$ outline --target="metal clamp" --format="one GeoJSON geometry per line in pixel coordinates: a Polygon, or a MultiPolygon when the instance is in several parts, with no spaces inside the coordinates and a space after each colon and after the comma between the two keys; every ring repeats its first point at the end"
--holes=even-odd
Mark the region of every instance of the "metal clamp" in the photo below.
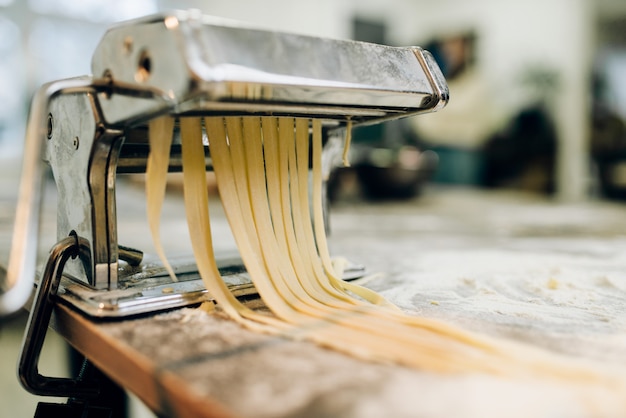
{"type": "Polygon", "coordinates": [[[70,236],[59,242],[52,248],[41,280],[38,287],[34,304],[29,316],[18,368],[19,378],[24,388],[33,394],[43,396],[87,398],[96,397],[99,393],[99,387],[95,384],[77,379],[42,376],[38,370],[38,364],[54,305],[54,301],[66,261],[71,257],[77,257],[80,253],[80,248],[76,237],[70,236]]]}

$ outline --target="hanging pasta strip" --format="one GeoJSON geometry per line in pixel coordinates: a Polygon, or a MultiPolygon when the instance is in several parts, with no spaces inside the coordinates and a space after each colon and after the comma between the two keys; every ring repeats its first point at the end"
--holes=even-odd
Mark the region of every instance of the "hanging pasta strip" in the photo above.
{"type": "Polygon", "coordinates": [[[230,138],[230,148],[240,154],[244,154],[245,158],[238,158],[235,163],[237,178],[241,179],[247,176],[250,206],[249,216],[254,220],[254,229],[252,233],[259,237],[263,237],[263,244],[258,247],[268,271],[268,277],[277,291],[283,294],[283,298],[287,299],[293,308],[313,317],[323,317],[334,313],[331,309],[312,299],[305,289],[301,287],[293,268],[286,257],[280,255],[280,246],[276,237],[276,232],[272,227],[272,222],[268,202],[268,196],[266,186],[265,160],[263,155],[260,122],[259,118],[247,117],[242,120],[246,139],[244,142],[241,135],[235,135],[230,138]]]}
{"type": "MultiPolygon", "coordinates": [[[[293,202],[300,197],[300,187],[298,177],[297,161],[295,145],[297,132],[304,132],[308,137],[308,122],[304,120],[297,121],[293,118],[279,118],[279,153],[277,157],[273,157],[271,161],[278,159],[281,178],[274,180],[279,183],[281,191],[280,195],[281,201],[272,203],[281,207],[281,234],[284,234],[288,250],[288,256],[296,271],[296,278],[309,294],[314,295],[317,300],[324,300],[332,306],[336,307],[339,302],[354,304],[352,298],[346,295],[334,293],[335,297],[330,299],[321,290],[319,284],[309,279],[310,275],[309,269],[310,259],[307,264],[308,252],[302,250],[300,245],[303,241],[298,236],[302,237],[302,213],[294,210],[293,202]]],[[[309,166],[307,161],[304,166],[309,166]]],[[[306,170],[308,179],[308,167],[306,170]]]]}
{"type": "MultiPolygon", "coordinates": [[[[237,187],[238,202],[241,215],[240,222],[243,224],[247,239],[251,244],[256,259],[263,272],[262,276],[256,276],[255,284],[262,281],[267,292],[271,292],[286,302],[292,309],[297,310],[305,301],[294,293],[293,288],[289,286],[284,286],[284,276],[285,268],[278,263],[272,258],[274,246],[272,244],[273,234],[270,229],[271,223],[266,208],[267,195],[265,189],[265,181],[260,178],[264,171],[264,167],[258,167],[258,163],[263,162],[262,154],[255,158],[246,159],[246,146],[243,139],[243,119],[238,117],[228,117],[226,121],[227,131],[232,160],[233,174],[237,187]],[[259,229],[263,231],[263,235],[259,234],[259,229]],[[253,188],[251,182],[256,183],[253,188]],[[263,236],[263,243],[259,242],[263,236]]],[[[258,131],[251,132],[245,142],[260,144],[260,125],[258,131]]],[[[252,128],[248,122],[248,132],[252,128]]]]}
{"type": "MultiPolygon", "coordinates": [[[[395,356],[403,357],[404,362],[410,362],[409,357],[413,357],[413,349],[409,352],[406,348],[403,355],[401,345],[391,343],[385,344],[381,347],[381,344],[379,343],[380,339],[376,339],[373,345],[371,340],[367,343],[378,347],[383,351],[373,351],[371,354],[372,357],[381,358],[385,358],[391,352],[396,352],[395,356]]],[[[240,164],[234,172],[240,174],[235,176],[237,179],[241,179],[247,176],[246,171],[245,164],[262,164],[262,161],[258,162],[248,161],[242,158],[238,158],[239,164],[240,164]]],[[[376,329],[372,329],[367,321],[362,321],[354,322],[350,321],[354,328],[368,327],[368,333],[366,334],[361,333],[357,338],[362,339],[366,338],[376,329]]],[[[241,139],[241,135],[236,134],[232,135],[229,134],[231,146],[239,147],[239,142],[241,139]]],[[[338,315],[334,314],[336,315],[331,315],[328,319],[334,322],[339,321],[346,321],[345,315],[338,315]]],[[[323,343],[326,345],[338,345],[345,344],[345,342],[341,342],[341,339],[337,340],[335,336],[332,342],[327,341],[323,343]]],[[[232,126],[233,131],[238,130],[239,123],[231,121],[229,123],[227,120],[227,125],[232,126]]],[[[344,331],[339,337],[346,335],[348,333],[355,333],[354,329],[347,328],[347,331],[344,327],[344,331]]],[[[360,341],[357,339],[349,343],[357,347],[363,346],[360,344],[354,344],[354,341],[360,341]]],[[[294,142],[292,141],[286,141],[283,143],[293,146],[294,142]]],[[[239,187],[238,189],[239,191],[248,189],[247,185],[244,187],[239,187]]],[[[404,339],[406,334],[404,333],[398,333],[398,335],[401,335],[400,339],[404,339]]],[[[249,207],[248,203],[244,203],[238,206],[241,207],[249,207]]],[[[289,128],[283,128],[283,133],[289,133],[289,128]]],[[[295,306],[297,308],[303,309],[304,307],[296,303],[295,306]]],[[[252,235],[256,232],[253,230],[249,231],[248,235],[252,235]]],[[[247,214],[247,218],[252,218],[252,214],[248,212],[247,214]]],[[[438,345],[437,350],[441,350],[443,347],[438,345]]],[[[452,366],[453,362],[448,362],[448,366],[452,366]]],[[[288,155],[290,150],[287,150],[287,153],[282,153],[288,155]]],[[[385,332],[388,331],[383,329],[383,333],[387,333],[385,332]]],[[[290,304],[294,307],[294,302],[290,304]]],[[[436,342],[432,339],[431,337],[431,342],[436,342]]],[[[290,219],[292,217],[289,216],[286,218],[290,219]]],[[[251,225],[251,223],[249,222],[246,224],[251,225]]],[[[415,335],[411,337],[418,337],[415,335]]],[[[361,351],[367,351],[366,349],[361,351]]],[[[293,125],[290,123],[291,127],[293,125]]],[[[257,282],[255,280],[255,285],[257,282]]],[[[244,216],[246,215],[244,212],[244,216]]],[[[292,294],[289,296],[293,296],[292,294]]],[[[268,304],[268,306],[272,306],[268,304]]],[[[227,211],[228,214],[228,208],[227,211]]]]}
{"type": "Polygon", "coordinates": [[[246,171],[249,189],[250,214],[254,221],[255,227],[253,233],[259,237],[263,237],[263,243],[259,247],[259,253],[262,257],[268,273],[268,277],[279,294],[296,310],[300,310],[312,316],[320,316],[311,307],[306,293],[299,287],[294,279],[296,275],[290,263],[286,262],[280,251],[280,247],[272,223],[268,201],[266,177],[261,134],[260,118],[247,117],[242,120],[245,134],[245,142],[241,136],[231,140],[231,148],[240,150],[245,155],[245,159],[240,159],[239,172],[246,171]]]}
{"type": "Polygon", "coordinates": [[[318,289],[331,297],[348,303],[352,305],[361,305],[358,300],[333,286],[324,271],[323,265],[317,251],[312,228],[312,214],[309,199],[309,174],[310,170],[309,157],[310,142],[309,127],[309,120],[297,119],[296,126],[295,159],[296,173],[290,179],[293,183],[293,191],[291,205],[298,245],[301,255],[309,267],[309,273],[318,289]]]}
{"type": "Polygon", "coordinates": [[[376,292],[361,286],[354,285],[349,282],[343,280],[336,272],[333,266],[328,248],[324,218],[324,212],[322,200],[323,193],[322,164],[322,123],[320,119],[313,119],[312,124],[312,201],[313,223],[315,235],[316,248],[320,257],[330,283],[336,288],[345,291],[349,291],[374,304],[381,305],[398,310],[398,308],[376,292]]]}
{"type": "Polygon", "coordinates": [[[342,162],[344,167],[350,167],[349,156],[349,152],[351,144],[352,136],[352,120],[348,118],[346,125],[346,131],[344,141],[344,147],[342,157],[342,162]]]}
{"type": "MultiPolygon", "coordinates": [[[[339,330],[331,326],[331,323],[299,314],[296,312],[285,312],[284,306],[281,302],[280,298],[275,298],[275,295],[268,291],[267,283],[263,280],[259,281],[255,279],[255,283],[267,304],[276,312],[274,303],[268,303],[268,298],[278,302],[279,311],[279,316],[287,315],[286,319],[290,321],[294,321],[301,326],[301,334],[323,345],[330,345],[337,349],[350,352],[363,356],[363,352],[367,352],[367,358],[376,358],[389,360],[394,357],[399,355],[397,348],[379,340],[370,345],[374,347],[374,351],[367,347],[352,346],[345,343],[348,341],[358,341],[358,339],[363,337],[362,333],[357,334],[354,330],[343,328],[339,330]],[[344,338],[344,344],[337,344],[337,342],[344,338]],[[308,334],[315,329],[315,334],[310,335],[308,334]]],[[[246,245],[250,241],[245,237],[250,235],[250,231],[246,231],[242,226],[245,224],[240,217],[229,218],[236,238],[243,236],[245,239],[237,241],[244,243],[244,249],[241,251],[244,262],[250,258],[245,249],[246,245]]],[[[224,202],[228,213],[237,213],[242,214],[241,207],[236,199],[233,201],[228,198],[225,200],[235,204],[234,210],[229,210],[229,203],[224,202]]],[[[229,179],[233,177],[238,178],[245,176],[245,171],[243,166],[238,166],[233,173],[228,174],[229,179]]],[[[216,160],[227,161],[229,157],[226,153],[216,153],[212,150],[212,154],[216,160]]],[[[246,263],[247,269],[252,270],[258,269],[258,265],[246,263]]],[[[231,145],[236,145],[237,136],[236,134],[230,139],[231,145]]],[[[258,279],[259,277],[251,271],[251,276],[258,279]]],[[[219,176],[217,172],[220,169],[216,166],[216,173],[219,182],[219,176]]],[[[258,257],[251,257],[254,261],[258,261],[258,257]]],[[[433,350],[433,356],[436,356],[436,350],[433,350]]],[[[237,123],[231,121],[231,124],[237,125],[237,123]]],[[[340,318],[331,318],[335,321],[340,318]]],[[[451,366],[450,362],[447,367],[451,366]]]]}
{"type": "MultiPolygon", "coordinates": [[[[286,251],[287,247],[284,224],[291,225],[298,222],[293,220],[289,216],[283,215],[280,209],[280,180],[295,176],[286,175],[279,178],[279,174],[276,138],[276,123],[268,118],[263,119],[264,127],[264,153],[265,165],[267,172],[267,198],[272,202],[270,206],[274,214],[272,221],[274,228],[274,234],[266,230],[257,232],[264,237],[264,244],[269,246],[270,236],[280,237],[282,243],[278,246],[284,249],[285,260],[290,256],[286,251]]],[[[289,120],[282,120],[284,144],[293,144],[292,137],[293,123],[289,120]]],[[[266,176],[257,171],[251,174],[250,178],[261,179],[266,176]]],[[[245,147],[252,146],[257,142],[246,136],[245,147]]],[[[319,300],[312,299],[308,302],[305,300],[304,302],[319,308],[319,300]]],[[[249,157],[248,165],[252,167],[263,167],[259,162],[253,163],[249,157]]],[[[256,150],[250,149],[250,156],[261,155],[260,150],[256,150]]],[[[308,124],[304,124],[304,133],[308,138],[308,124]]],[[[337,300],[329,299],[326,294],[326,302],[337,303],[337,300]]],[[[325,306],[325,316],[332,312],[325,306]]],[[[263,200],[265,191],[260,193],[259,200],[263,200]]],[[[302,273],[301,277],[306,278],[306,273],[302,273]]],[[[290,208],[290,204],[286,203],[285,207],[290,208]]],[[[309,159],[305,153],[305,159],[309,159]]],[[[290,193],[284,193],[287,197],[290,193]]]]}
{"type": "Polygon", "coordinates": [[[160,235],[160,220],[164,198],[165,197],[171,146],[173,135],[174,118],[167,116],[152,119],[149,123],[148,132],[150,150],[148,156],[146,166],[146,177],[145,188],[147,211],[147,219],[156,253],[173,281],[177,281],[177,278],[165,254],[160,235]]]}
{"type": "Polygon", "coordinates": [[[226,118],[226,122],[221,118],[210,118],[205,118],[205,123],[209,136],[211,154],[214,160],[214,168],[222,203],[242,258],[257,290],[266,304],[276,316],[287,324],[297,324],[304,321],[280,295],[268,276],[264,261],[260,253],[259,238],[254,231],[254,226],[251,220],[251,213],[249,197],[244,194],[248,186],[243,184],[242,178],[247,176],[245,169],[245,162],[239,156],[238,172],[233,167],[236,161],[231,156],[229,142],[236,143],[239,136],[241,121],[237,118],[226,118]],[[224,126],[225,122],[230,128],[228,133],[231,138],[227,138],[224,126]]]}
{"type": "Polygon", "coordinates": [[[202,131],[201,118],[181,118],[181,132],[183,167],[183,182],[185,206],[192,246],[198,269],[204,284],[208,291],[227,315],[247,327],[258,331],[275,333],[277,329],[285,329],[285,324],[259,314],[246,307],[235,298],[222,280],[216,264],[212,242],[208,202],[208,190],[206,180],[206,171],[204,159],[204,150],[202,142],[202,131]],[[262,327],[261,324],[269,325],[274,328],[262,327]],[[252,319],[256,322],[246,321],[242,318],[252,319]]]}
{"type": "MultiPolygon", "coordinates": [[[[291,252],[295,250],[288,242],[286,225],[292,232],[294,222],[287,214],[291,208],[289,203],[283,205],[282,194],[288,202],[289,196],[289,185],[287,181],[290,177],[287,164],[282,165],[282,174],[278,155],[277,130],[276,122],[271,118],[262,119],[263,127],[263,141],[267,186],[267,198],[270,203],[270,210],[272,214],[272,222],[274,235],[278,243],[278,250],[284,259],[292,261],[290,270],[293,282],[298,283],[298,278],[307,276],[299,253],[292,258],[291,252]],[[281,183],[284,187],[281,195],[281,183]],[[283,214],[283,209],[288,209],[283,214]]],[[[285,118],[282,122],[283,132],[283,140],[285,144],[293,143],[293,123],[285,118]]],[[[295,239],[293,232],[289,241],[293,243],[295,239]]],[[[255,174],[255,177],[262,177],[262,174],[255,174]]],[[[335,301],[326,297],[326,301],[335,301]]],[[[246,141],[247,145],[251,141],[246,141]]]]}
{"type": "MultiPolygon", "coordinates": [[[[292,262],[299,266],[298,280],[309,295],[316,300],[335,308],[345,307],[346,305],[354,305],[354,299],[333,289],[327,289],[316,279],[315,270],[316,265],[311,257],[313,249],[308,245],[304,230],[306,221],[310,219],[308,206],[303,208],[299,204],[303,194],[308,195],[308,119],[298,118],[294,120],[295,134],[281,144],[283,151],[286,155],[289,176],[281,180],[289,183],[289,194],[284,195],[282,202],[284,208],[285,224],[289,245],[292,250],[291,255],[292,262]]],[[[280,156],[285,159],[285,154],[280,156]]]]}
{"type": "MultiPolygon", "coordinates": [[[[338,290],[344,295],[349,290],[371,303],[389,306],[398,309],[374,292],[368,289],[353,285],[337,277],[331,263],[326,240],[323,220],[322,197],[321,164],[321,150],[322,140],[321,123],[320,119],[313,119],[312,124],[311,156],[312,188],[313,201],[311,205],[309,198],[308,178],[309,152],[310,143],[307,126],[306,133],[303,127],[297,137],[298,155],[299,160],[298,164],[300,185],[299,212],[308,212],[308,218],[302,217],[304,238],[308,246],[304,250],[312,260],[316,280],[323,286],[325,291],[335,295],[338,290]],[[322,228],[323,234],[319,236],[319,241],[315,236],[313,230],[314,224],[316,228],[322,228]]],[[[359,304],[358,300],[346,294],[348,302],[355,304],[359,304]]],[[[345,301],[345,297],[340,297],[345,301]]]]}
{"type": "MultiPolygon", "coordinates": [[[[293,124],[292,120],[283,119],[279,123],[282,129],[281,146],[291,147],[294,143],[293,136],[293,124]]],[[[230,126],[229,136],[231,147],[235,147],[235,149],[239,149],[243,147],[240,143],[243,137],[238,132],[240,125],[239,121],[235,120],[229,120],[226,125],[230,126]]],[[[238,180],[246,178],[246,161],[242,158],[236,158],[239,163],[239,168],[234,176],[238,180]]],[[[290,201],[286,201],[283,208],[284,213],[283,217],[286,225],[294,225],[291,215],[291,206],[290,201]]],[[[248,185],[241,185],[237,188],[240,202],[242,201],[247,202],[241,207],[248,207],[248,198],[242,195],[242,191],[248,189],[248,185]]],[[[253,219],[252,213],[246,211],[242,223],[252,225],[248,220],[253,219]]],[[[294,237],[293,243],[289,248],[296,248],[297,244],[294,237]]],[[[257,235],[259,231],[252,231],[249,235],[257,235]]],[[[281,165],[289,161],[282,158],[281,165]]],[[[302,306],[295,304],[296,308],[302,309],[302,306]]],[[[283,153],[289,154],[289,150],[283,153]]],[[[289,195],[289,193],[283,193],[283,195],[289,195]]],[[[285,181],[281,182],[285,186],[285,181]]],[[[388,346],[384,348],[388,351],[388,346]]],[[[293,231],[290,235],[294,236],[293,231]]],[[[251,226],[249,229],[253,229],[251,226]]]]}
{"type": "MultiPolygon", "coordinates": [[[[298,331],[289,334],[293,336],[306,336],[322,345],[326,345],[340,338],[347,338],[354,340],[353,330],[338,329],[329,322],[310,317],[289,309],[289,304],[285,304],[283,300],[274,293],[275,289],[273,286],[268,286],[268,279],[265,273],[258,263],[259,258],[252,253],[249,238],[256,231],[246,231],[245,224],[250,225],[250,222],[244,222],[242,218],[250,217],[251,213],[241,209],[250,205],[241,205],[234,193],[225,192],[222,197],[236,241],[241,244],[240,249],[242,257],[260,293],[267,304],[275,313],[289,322],[298,323],[300,327],[298,331]]],[[[246,176],[245,162],[240,158],[231,159],[227,149],[226,140],[218,140],[213,136],[211,143],[212,155],[216,161],[215,165],[216,175],[220,188],[230,185],[229,191],[234,190],[235,181],[246,176]]],[[[236,131],[240,125],[237,121],[226,121],[235,133],[229,138],[230,145],[238,149],[237,143],[240,138],[236,131]]],[[[362,355],[369,350],[345,345],[341,347],[334,347],[355,355],[358,354],[362,355]]],[[[386,343],[376,342],[378,352],[388,351],[393,355],[395,348],[390,349],[386,343]]],[[[369,353],[368,358],[376,358],[373,354],[369,353]]],[[[206,124],[209,128],[212,124],[207,120],[206,124]]],[[[240,187],[240,190],[244,190],[248,187],[240,187]]]]}
{"type": "Polygon", "coordinates": [[[272,225],[274,232],[280,251],[282,257],[289,257],[289,249],[283,223],[284,219],[282,215],[280,179],[287,176],[281,174],[278,153],[279,153],[278,142],[278,122],[276,117],[263,117],[261,121],[263,136],[263,153],[265,161],[267,196],[271,217],[272,225]]]}

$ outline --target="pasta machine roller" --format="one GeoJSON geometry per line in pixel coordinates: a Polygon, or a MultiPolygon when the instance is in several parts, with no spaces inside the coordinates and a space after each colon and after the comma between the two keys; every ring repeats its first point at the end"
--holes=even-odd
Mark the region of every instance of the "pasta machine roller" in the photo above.
{"type": "MultiPolygon", "coordinates": [[[[45,328],[51,307],[46,307],[54,294],[92,316],[118,316],[200,302],[206,296],[192,261],[179,263],[180,281],[172,284],[161,266],[144,261],[142,252],[121,246],[117,240],[116,175],[144,172],[148,152],[147,121],[167,113],[175,117],[214,115],[288,115],[322,119],[327,142],[343,137],[348,120],[354,125],[374,123],[442,108],[449,99],[445,80],[430,53],[418,47],[399,48],[353,41],[326,39],[259,29],[189,11],[181,11],[147,17],[113,26],[105,34],[92,56],[92,75],[51,82],[40,89],[34,98],[27,130],[21,187],[9,266],[0,296],[0,315],[16,311],[25,304],[32,291],[35,274],[42,178],[42,156],[50,165],[58,191],[57,240],[38,286],[38,292],[30,321],[30,329],[45,328]],[[158,286],[176,286],[173,293],[164,296],[158,286]],[[197,280],[184,280],[185,274],[197,280]]],[[[180,141],[175,135],[169,170],[180,170],[180,141]]],[[[247,292],[236,274],[224,276],[234,291],[247,292]]],[[[239,274],[236,263],[227,260],[220,267],[239,274]]],[[[211,167],[209,150],[205,146],[207,169],[211,167]]]]}

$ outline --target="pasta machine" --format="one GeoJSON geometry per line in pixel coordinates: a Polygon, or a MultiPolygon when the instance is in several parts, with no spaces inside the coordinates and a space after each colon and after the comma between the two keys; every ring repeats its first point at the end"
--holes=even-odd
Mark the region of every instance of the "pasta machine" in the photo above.
{"type": "MultiPolygon", "coordinates": [[[[214,115],[285,115],[323,119],[326,145],[342,140],[348,120],[354,125],[374,123],[440,109],[449,101],[447,85],[432,55],[418,47],[393,47],[353,41],[328,39],[263,30],[189,11],[181,11],[120,23],[108,30],[92,55],[92,75],[52,82],[42,87],[34,98],[27,130],[21,187],[9,266],[0,294],[0,314],[5,315],[22,307],[31,295],[36,274],[39,212],[44,158],[50,165],[58,191],[57,239],[38,284],[20,367],[23,382],[32,392],[47,395],[56,393],[66,383],[65,392],[76,390],[74,383],[53,382],[38,375],[35,366],[54,301],[71,304],[92,317],[115,317],[198,303],[208,297],[190,258],[174,265],[181,279],[173,284],[161,266],[144,258],[141,251],[121,246],[117,239],[116,178],[119,174],[144,172],[148,152],[147,121],[166,113],[175,117],[214,115]],[[173,288],[165,295],[162,286],[173,288]]],[[[220,265],[226,281],[237,296],[250,291],[236,258],[223,259],[220,265]]],[[[180,141],[175,135],[170,162],[170,171],[181,169],[180,141]]],[[[210,150],[205,146],[207,170],[211,168],[210,150]]]]}

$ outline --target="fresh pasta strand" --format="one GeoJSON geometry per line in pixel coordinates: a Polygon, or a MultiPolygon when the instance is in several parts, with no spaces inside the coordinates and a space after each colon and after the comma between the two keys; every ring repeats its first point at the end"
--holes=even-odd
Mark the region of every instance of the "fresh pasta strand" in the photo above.
{"type": "MultiPolygon", "coordinates": [[[[213,250],[210,225],[203,145],[201,140],[202,132],[201,120],[197,118],[184,118],[180,120],[181,128],[182,151],[183,165],[183,182],[185,205],[193,251],[200,274],[205,286],[219,305],[228,316],[245,326],[261,332],[275,333],[277,329],[286,328],[285,324],[276,321],[272,318],[261,315],[244,306],[231,293],[221,278],[215,259],[213,250]]],[[[217,131],[219,127],[214,125],[213,129],[217,131]]]]}
{"type": "MultiPolygon", "coordinates": [[[[212,152],[218,184],[221,191],[224,184],[230,184],[230,191],[237,190],[237,195],[227,192],[221,193],[226,212],[245,263],[260,294],[270,309],[280,318],[300,327],[300,334],[317,341],[321,344],[345,351],[359,352],[363,356],[389,361],[402,355],[404,362],[417,364],[413,360],[423,361],[423,358],[415,358],[406,339],[412,339],[412,348],[421,341],[417,336],[404,333],[397,333],[398,345],[379,339],[370,341],[370,346],[354,344],[349,344],[350,341],[359,341],[376,331],[375,323],[355,320],[359,313],[358,311],[339,313],[332,310],[322,308],[314,299],[308,299],[302,289],[297,287],[297,279],[286,282],[280,272],[268,273],[266,267],[273,264],[284,263],[285,259],[273,259],[263,255],[263,249],[269,247],[271,233],[266,231],[263,235],[263,246],[259,245],[259,234],[253,221],[263,225],[255,214],[249,197],[241,194],[250,188],[246,181],[249,177],[248,166],[251,162],[244,159],[241,123],[236,117],[226,121],[229,135],[228,140],[209,136],[210,144],[222,144],[212,152]],[[354,327],[343,327],[337,331],[337,326],[347,322],[351,323],[354,327]],[[230,143],[230,155],[226,150],[225,143],[230,143]],[[217,160],[224,164],[221,168],[217,166],[217,160]],[[220,169],[236,167],[234,171],[220,169]],[[232,183],[239,183],[235,188],[232,183]],[[309,330],[316,330],[313,335],[309,330]],[[253,246],[257,252],[251,250],[253,246]]],[[[433,347],[429,349],[431,365],[437,363],[438,352],[444,348],[437,340],[422,339],[422,343],[433,347]]],[[[456,361],[451,360],[439,366],[443,369],[452,369],[456,361]]],[[[487,362],[482,362],[484,368],[491,369],[492,365],[487,362]]],[[[469,353],[458,351],[459,358],[469,353]]],[[[379,332],[388,333],[388,329],[382,328],[379,332]]],[[[285,120],[284,132],[288,130],[285,120]]],[[[260,206],[266,204],[260,201],[260,206]]]]}
{"type": "Polygon", "coordinates": [[[344,147],[342,157],[342,162],[344,167],[350,167],[349,156],[349,152],[351,143],[352,135],[352,120],[348,118],[346,125],[346,132],[344,142],[344,147]]]}
{"type": "Polygon", "coordinates": [[[326,237],[326,231],[324,220],[322,198],[322,169],[321,165],[322,161],[322,121],[316,118],[312,123],[312,182],[313,216],[314,220],[313,224],[314,228],[316,247],[329,281],[334,287],[351,292],[374,304],[386,306],[393,309],[399,310],[396,306],[392,304],[379,294],[361,286],[354,285],[341,279],[333,266],[328,248],[326,237]]]}
{"type": "Polygon", "coordinates": [[[150,150],[146,165],[146,191],[147,217],[154,246],[158,256],[173,281],[177,281],[177,278],[165,254],[160,236],[160,219],[163,201],[165,196],[170,153],[170,149],[173,137],[173,133],[174,119],[168,116],[163,116],[149,121],[149,140],[150,150]]]}

